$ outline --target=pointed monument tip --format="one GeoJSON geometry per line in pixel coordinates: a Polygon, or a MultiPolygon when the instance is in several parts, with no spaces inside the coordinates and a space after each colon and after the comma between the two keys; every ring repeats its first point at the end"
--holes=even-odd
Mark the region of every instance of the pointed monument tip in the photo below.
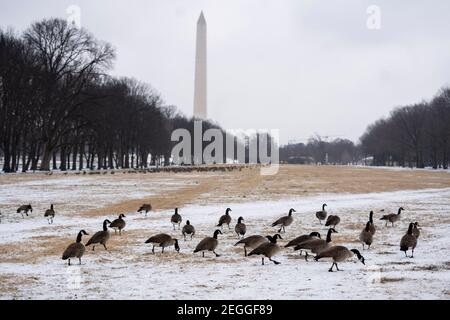
{"type": "Polygon", "coordinates": [[[199,22],[206,22],[203,11],[201,11],[198,21],[199,22]]]}

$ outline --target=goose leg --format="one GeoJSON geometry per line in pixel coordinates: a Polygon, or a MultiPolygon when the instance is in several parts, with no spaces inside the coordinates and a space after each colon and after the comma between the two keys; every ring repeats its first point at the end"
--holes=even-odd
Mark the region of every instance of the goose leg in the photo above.
{"type": "Polygon", "coordinates": [[[105,244],[103,244],[103,245],[106,251],[107,250],[108,250],[105,244]]]}
{"type": "Polygon", "coordinates": [[[410,258],[414,258],[414,255],[413,257],[414,253],[414,249],[412,249],[412,254],[410,258]]]}
{"type": "Polygon", "coordinates": [[[81,256],[79,259],[79,265],[81,265],[81,256]]]}
{"type": "Polygon", "coordinates": [[[93,245],[92,251],[95,251],[95,245],[93,245]]]}
{"type": "Polygon", "coordinates": [[[245,245],[244,248],[244,256],[247,257],[247,251],[245,245]]]}
{"type": "Polygon", "coordinates": [[[273,262],[273,263],[277,265],[281,263],[280,262],[273,260],[270,258],[268,259],[273,262]]]}
{"type": "Polygon", "coordinates": [[[309,262],[308,261],[308,259],[309,255],[307,251],[305,251],[305,261],[309,262]]]}
{"type": "Polygon", "coordinates": [[[364,242],[363,244],[362,242],[363,250],[365,250],[364,242]]]}
{"type": "Polygon", "coordinates": [[[264,258],[262,258],[262,265],[264,265],[264,258]]]}
{"type": "Polygon", "coordinates": [[[71,265],[70,261],[70,257],[68,260],[68,266],[70,266],[71,265]]]}
{"type": "Polygon", "coordinates": [[[333,266],[335,265],[334,261],[331,267],[328,271],[331,272],[333,272],[333,266]]]}
{"type": "Polygon", "coordinates": [[[337,263],[335,263],[336,267],[337,270],[340,271],[341,271],[338,267],[337,263]]]}
{"type": "Polygon", "coordinates": [[[278,231],[278,233],[281,233],[282,228],[281,227],[278,231]]]}
{"type": "Polygon", "coordinates": [[[218,255],[214,250],[213,253],[217,256],[215,257],[220,257],[219,253],[218,255]]]}
{"type": "Polygon", "coordinates": [[[405,249],[404,254],[405,252],[405,257],[409,257],[407,255],[407,251],[405,249]]]}
{"type": "Polygon", "coordinates": [[[204,259],[205,255],[204,250],[202,253],[202,256],[204,259]]]}
{"type": "Polygon", "coordinates": [[[152,253],[155,254],[154,249],[155,246],[153,245],[152,249],[152,253]]]}
{"type": "Polygon", "coordinates": [[[186,236],[183,232],[184,240],[185,242],[186,240],[186,236]]]}
{"type": "Polygon", "coordinates": [[[162,253],[164,253],[164,247],[162,247],[162,253]]]}

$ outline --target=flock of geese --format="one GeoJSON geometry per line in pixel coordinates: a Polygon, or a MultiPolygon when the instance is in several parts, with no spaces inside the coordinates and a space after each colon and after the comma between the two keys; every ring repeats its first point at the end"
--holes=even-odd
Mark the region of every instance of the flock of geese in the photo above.
{"type": "MultiPolygon", "coordinates": [[[[349,249],[344,246],[332,244],[332,234],[337,233],[336,229],[341,219],[336,215],[329,215],[325,209],[327,205],[323,204],[322,209],[315,214],[320,224],[325,220],[325,226],[329,228],[325,239],[322,239],[319,232],[313,232],[299,236],[289,241],[284,247],[288,248],[293,247],[294,251],[299,251],[302,256],[304,251],[306,262],[310,255],[314,253],[314,260],[318,261],[323,258],[331,258],[333,263],[328,271],[332,272],[334,267],[339,271],[338,264],[356,255],[359,261],[365,265],[365,259],[358,249],[349,249]]],[[[239,217],[234,229],[239,239],[235,246],[243,245],[244,251],[244,256],[262,255],[262,266],[265,258],[277,265],[281,263],[272,258],[281,251],[281,247],[277,244],[277,239],[283,239],[280,233],[286,233],[286,228],[291,225],[294,219],[293,214],[295,210],[291,208],[286,216],[281,217],[270,225],[279,228],[276,234],[264,236],[260,235],[253,235],[245,237],[247,230],[243,217],[239,217]]],[[[122,230],[126,227],[125,214],[120,214],[117,219],[111,221],[107,219],[103,221],[103,229],[92,235],[85,245],[82,242],[82,236],[89,234],[84,230],[79,231],[75,242],[69,245],[62,254],[62,260],[68,260],[68,265],[71,265],[71,259],[79,258],[79,265],[87,247],[91,245],[94,252],[95,246],[102,245],[107,250],[107,243],[111,236],[108,228],[114,229],[114,233],[122,234],[122,230]]],[[[219,242],[218,235],[222,233],[225,224],[229,230],[232,219],[230,215],[231,209],[227,208],[224,215],[220,217],[217,226],[221,228],[214,231],[212,237],[204,237],[195,248],[194,253],[201,252],[204,258],[206,252],[211,252],[217,257],[221,256],[216,252],[219,242]]],[[[418,239],[420,235],[420,230],[418,222],[410,223],[407,231],[400,240],[400,251],[404,251],[407,258],[407,251],[411,250],[410,258],[413,258],[418,239]]],[[[152,253],[155,254],[155,247],[160,247],[163,254],[165,248],[173,246],[178,253],[180,248],[178,239],[164,233],[160,233],[149,238],[144,242],[152,245],[152,253]]],[[[376,228],[373,219],[373,211],[369,211],[369,219],[360,233],[359,238],[363,250],[369,250],[372,245],[376,228]]],[[[174,230],[179,229],[186,242],[188,236],[192,241],[196,231],[194,226],[187,220],[185,225],[181,229],[182,217],[176,208],[170,219],[174,230]]],[[[379,219],[394,227],[394,223],[400,220],[401,214],[404,208],[400,207],[396,213],[384,215],[379,219]]],[[[33,211],[31,204],[19,206],[16,213],[21,213],[23,218],[33,211]]],[[[44,216],[52,225],[55,214],[53,203],[45,212],[44,216]]],[[[147,215],[152,209],[151,204],[144,204],[136,211],[147,215]]]]}

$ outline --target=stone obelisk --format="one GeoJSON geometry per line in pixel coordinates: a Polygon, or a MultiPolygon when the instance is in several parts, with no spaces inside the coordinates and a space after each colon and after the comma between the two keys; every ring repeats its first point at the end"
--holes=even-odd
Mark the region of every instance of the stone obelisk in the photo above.
{"type": "Polygon", "coordinates": [[[194,96],[194,117],[198,119],[207,119],[207,27],[205,18],[202,11],[197,23],[196,50],[195,73],[194,96]]]}

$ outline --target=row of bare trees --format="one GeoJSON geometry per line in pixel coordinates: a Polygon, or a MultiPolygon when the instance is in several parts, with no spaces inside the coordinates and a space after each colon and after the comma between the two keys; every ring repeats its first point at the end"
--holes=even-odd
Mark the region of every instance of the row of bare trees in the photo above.
{"type": "MultiPolygon", "coordinates": [[[[159,95],[147,85],[130,78],[114,78],[108,75],[116,54],[110,44],[95,39],[87,30],[77,28],[61,19],[47,19],[33,24],[22,34],[0,30],[0,159],[3,163],[2,170],[6,172],[59,169],[66,170],[121,168],[143,168],[150,164],[168,164],[173,143],[169,137],[174,128],[186,128],[191,131],[193,120],[178,114],[174,107],[165,106],[159,95]]],[[[205,129],[216,126],[206,122],[205,129]]]]}
{"type": "Polygon", "coordinates": [[[369,126],[361,138],[361,148],[364,155],[373,157],[373,164],[378,165],[395,165],[422,168],[427,166],[435,168],[448,168],[450,151],[450,88],[442,88],[430,102],[422,102],[417,104],[400,107],[393,110],[388,118],[381,119],[369,126]]]}
{"type": "Polygon", "coordinates": [[[342,139],[338,138],[331,141],[322,140],[320,136],[317,135],[310,138],[306,144],[304,143],[289,144],[280,148],[280,160],[287,163],[306,164],[310,163],[333,164],[355,164],[359,159],[359,148],[351,141],[347,139],[342,139]]]}

